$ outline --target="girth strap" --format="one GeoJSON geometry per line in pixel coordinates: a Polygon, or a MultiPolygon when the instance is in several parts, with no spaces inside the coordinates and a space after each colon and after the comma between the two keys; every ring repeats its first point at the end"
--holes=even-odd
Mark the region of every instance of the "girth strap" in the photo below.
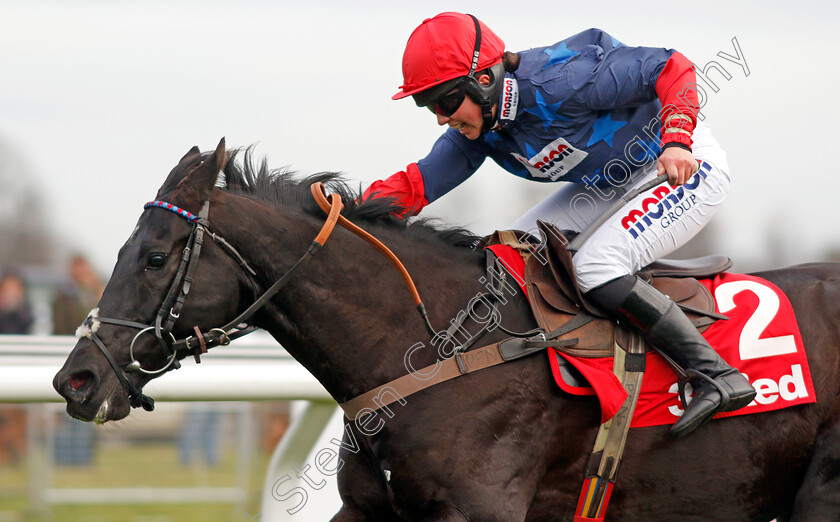
{"type": "MultiPolygon", "coordinates": [[[[344,411],[347,418],[351,420],[365,416],[396,401],[405,402],[403,398],[440,383],[471,373],[536,353],[545,348],[528,348],[523,343],[516,346],[510,343],[517,341],[526,341],[521,339],[508,339],[503,341],[489,345],[467,352],[456,352],[454,356],[443,361],[439,361],[414,372],[403,376],[371,390],[339,405],[344,411]]],[[[553,346],[564,346],[576,344],[577,338],[553,342],[553,346]]],[[[539,339],[531,338],[530,340],[543,340],[541,335],[539,339]]]]}

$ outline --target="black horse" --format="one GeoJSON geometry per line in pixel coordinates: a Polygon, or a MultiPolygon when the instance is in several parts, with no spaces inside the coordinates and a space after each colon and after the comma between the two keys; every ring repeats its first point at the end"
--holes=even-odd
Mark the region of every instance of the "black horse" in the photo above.
{"type": "MultiPolygon", "coordinates": [[[[344,506],[333,520],[448,520],[457,521],[572,520],[584,469],[599,423],[599,406],[594,398],[566,395],[555,386],[544,357],[528,357],[444,383],[397,402],[364,426],[346,422],[338,485],[344,506]]],[[[715,420],[685,439],[670,439],[667,426],[631,429],[620,476],[609,507],[609,520],[840,520],[840,265],[814,264],[761,273],[788,294],[799,319],[818,402],[768,413],[715,420]]],[[[320,180],[342,194],[345,217],[362,224],[392,248],[416,279],[433,325],[444,328],[483,287],[484,256],[474,248],[476,238],[460,229],[438,229],[423,220],[409,224],[392,216],[388,201],[363,201],[334,175],[317,175],[296,182],[287,174],[253,167],[247,153],[243,166],[229,160],[222,142],[213,154],[191,150],[171,172],[155,198],[196,213],[209,201],[209,216],[194,218],[231,244],[242,260],[215,241],[206,241],[191,279],[191,291],[171,329],[172,337],[183,338],[230,322],[298,261],[324,224],[325,216],[310,197],[310,184],[320,180]]],[[[340,403],[407,373],[406,353],[414,369],[433,364],[439,358],[399,276],[383,257],[344,229],[336,228],[327,246],[251,319],[272,334],[340,403]]],[[[138,328],[153,324],[172,284],[183,276],[182,252],[188,241],[195,250],[194,226],[182,215],[153,208],[144,211],[121,253],[99,306],[99,317],[87,320],[89,335],[81,338],[53,382],[73,418],[103,422],[127,417],[132,403],[150,407],[139,389],[155,375],[115,372],[127,365],[153,370],[177,364],[167,351],[165,324],[138,336],[138,328]]],[[[535,326],[525,299],[519,296],[500,308],[502,322],[511,329],[526,330],[535,326]]],[[[481,340],[486,345],[506,336],[497,329],[481,340]]]]}

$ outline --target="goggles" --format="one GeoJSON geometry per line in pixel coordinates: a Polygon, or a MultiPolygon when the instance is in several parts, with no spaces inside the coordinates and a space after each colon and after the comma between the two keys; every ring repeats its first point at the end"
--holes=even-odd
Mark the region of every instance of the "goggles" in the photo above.
{"type": "Polygon", "coordinates": [[[446,90],[446,92],[425,106],[433,113],[441,115],[446,117],[450,117],[459,109],[465,98],[466,94],[466,87],[468,82],[468,78],[459,78],[457,81],[458,86],[450,86],[446,90]]]}

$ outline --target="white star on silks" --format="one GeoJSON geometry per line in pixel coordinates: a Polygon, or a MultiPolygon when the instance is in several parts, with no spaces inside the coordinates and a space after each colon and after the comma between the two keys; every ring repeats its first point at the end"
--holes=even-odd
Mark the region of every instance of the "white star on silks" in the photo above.
{"type": "Polygon", "coordinates": [[[535,89],[535,96],[537,103],[535,107],[528,108],[524,112],[533,114],[542,120],[544,126],[544,130],[548,130],[553,121],[567,121],[567,118],[558,114],[558,111],[563,102],[557,102],[553,104],[547,104],[542,94],[539,89],[535,89]]]}
{"type": "Polygon", "coordinates": [[[588,148],[599,141],[604,140],[611,148],[613,145],[613,140],[615,132],[627,124],[623,121],[613,121],[609,112],[605,112],[602,116],[598,117],[593,125],[593,132],[587,144],[588,148]]]}
{"type": "Polygon", "coordinates": [[[561,42],[555,49],[548,48],[542,51],[549,56],[549,60],[542,69],[543,71],[549,67],[558,63],[564,63],[580,53],[571,50],[567,47],[565,42],[561,42]]]}

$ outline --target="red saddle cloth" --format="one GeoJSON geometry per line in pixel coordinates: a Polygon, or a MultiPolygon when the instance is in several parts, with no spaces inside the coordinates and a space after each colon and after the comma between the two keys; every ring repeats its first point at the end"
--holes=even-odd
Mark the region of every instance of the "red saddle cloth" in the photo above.
{"type": "MultiPolygon", "coordinates": [[[[703,334],[724,360],[741,371],[756,389],[757,395],[754,401],[740,410],[717,414],[716,418],[765,412],[817,401],[798,325],[790,302],[780,289],[770,282],[750,275],[723,273],[711,279],[701,280],[715,298],[716,311],[727,316],[730,320],[714,322],[703,334]]],[[[597,395],[601,405],[603,422],[614,416],[628,395],[612,371],[612,358],[575,358],[549,348],[548,356],[557,384],[567,392],[582,395],[597,395]],[[558,357],[566,359],[584,375],[591,387],[572,387],[562,380],[558,357]]],[[[646,368],[631,427],[639,427],[672,424],[683,414],[677,384],[677,376],[655,351],[646,355],[646,368]]],[[[493,245],[493,250],[518,282],[524,282],[524,264],[514,249],[493,245]]]]}

